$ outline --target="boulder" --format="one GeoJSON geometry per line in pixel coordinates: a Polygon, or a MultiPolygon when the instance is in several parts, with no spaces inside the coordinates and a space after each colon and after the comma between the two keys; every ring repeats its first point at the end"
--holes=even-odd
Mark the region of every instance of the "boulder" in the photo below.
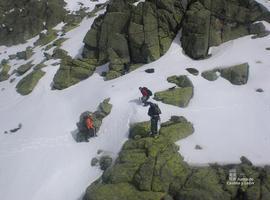
{"type": "Polygon", "coordinates": [[[219,69],[220,74],[221,72],[221,77],[225,78],[226,79],[232,83],[232,84],[237,85],[243,85],[247,83],[249,75],[249,67],[248,63],[242,63],[244,64],[237,65],[227,68],[219,69]]]}
{"type": "Polygon", "coordinates": [[[31,63],[33,62],[31,61],[27,63],[23,65],[22,65],[16,69],[16,73],[20,76],[24,74],[31,69],[31,68],[35,65],[31,63]]]}
{"type": "Polygon", "coordinates": [[[100,168],[101,170],[105,170],[111,166],[113,161],[111,157],[109,156],[102,156],[99,161],[100,168]]]}
{"type": "Polygon", "coordinates": [[[61,62],[60,67],[54,77],[53,82],[53,88],[61,90],[69,87],[87,78],[93,74],[96,67],[93,65],[88,63],[88,61],[83,59],[73,59],[69,57],[61,60],[61,62]]]}
{"type": "Polygon", "coordinates": [[[17,92],[21,94],[22,95],[27,95],[31,93],[38,83],[39,81],[45,74],[46,73],[41,70],[35,70],[20,80],[16,86],[17,92]]]}
{"type": "Polygon", "coordinates": [[[201,73],[201,76],[207,80],[210,81],[214,81],[218,79],[218,76],[216,70],[207,70],[209,71],[205,71],[201,73]]]}
{"type": "Polygon", "coordinates": [[[187,71],[191,74],[195,76],[198,76],[199,75],[199,71],[197,69],[193,68],[186,68],[187,71]]]}
{"type": "Polygon", "coordinates": [[[33,54],[33,49],[31,47],[27,47],[25,51],[19,52],[16,53],[16,58],[18,59],[22,59],[27,60],[31,58],[31,57],[34,53],[33,54]]]}
{"type": "Polygon", "coordinates": [[[9,76],[10,78],[9,72],[11,68],[12,67],[8,64],[1,64],[1,68],[0,69],[2,68],[1,72],[0,73],[0,82],[7,80],[8,80],[9,76]]]}

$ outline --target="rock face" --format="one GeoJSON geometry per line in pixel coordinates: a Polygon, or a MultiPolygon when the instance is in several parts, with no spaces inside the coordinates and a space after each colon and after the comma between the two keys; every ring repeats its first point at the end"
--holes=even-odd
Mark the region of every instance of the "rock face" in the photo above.
{"type": "Polygon", "coordinates": [[[214,164],[207,167],[191,167],[186,163],[178,152],[179,148],[175,142],[188,136],[194,132],[192,124],[183,117],[173,116],[170,120],[161,124],[160,134],[158,138],[153,138],[148,136],[148,122],[144,122],[132,125],[129,140],[125,142],[114,164],[105,170],[102,176],[88,187],[83,200],[159,200],[163,199],[170,200],[220,200],[243,199],[250,200],[269,199],[270,195],[270,167],[267,166],[263,168],[255,167],[245,158],[241,158],[241,164],[235,165],[234,164],[222,166],[214,164]],[[239,185],[230,185],[231,177],[231,172],[235,172],[237,177],[243,178],[239,185]],[[249,180],[254,180],[253,184],[247,185],[244,179],[249,180]]]}
{"type": "Polygon", "coordinates": [[[7,45],[7,46],[24,42],[35,35],[39,34],[42,30],[51,28],[56,25],[63,20],[66,13],[64,8],[65,4],[64,0],[38,0],[40,1],[32,0],[13,0],[11,1],[5,0],[0,2],[0,22],[1,26],[0,31],[0,45],[7,45]]]}
{"type": "Polygon", "coordinates": [[[270,14],[266,9],[256,2],[252,0],[193,0],[189,5],[183,24],[183,28],[181,40],[184,51],[185,50],[186,54],[195,59],[201,59],[207,57],[209,47],[218,45],[229,40],[235,39],[242,36],[250,34],[259,34],[253,32],[255,31],[264,32],[264,30],[260,30],[259,25],[254,25],[258,28],[254,28],[253,22],[263,20],[270,21],[270,14]]]}
{"type": "Polygon", "coordinates": [[[98,17],[94,22],[91,28],[84,39],[85,46],[83,52],[83,57],[93,60],[98,64],[110,63],[108,75],[108,79],[116,78],[126,73],[124,65],[128,63],[134,64],[139,63],[148,63],[157,59],[167,51],[179,29],[183,28],[181,40],[183,48],[190,57],[196,59],[207,58],[209,47],[218,45],[229,40],[235,39],[242,36],[250,34],[265,35],[265,30],[262,23],[254,24],[252,23],[259,20],[265,20],[270,21],[270,14],[263,6],[252,0],[194,0],[188,1],[188,6],[184,1],[168,0],[148,0],[138,3],[135,7],[132,0],[112,0],[108,6],[105,14],[98,17]]]}
{"type": "Polygon", "coordinates": [[[110,66],[109,67],[114,78],[120,76],[124,71],[124,63],[148,63],[157,59],[161,56],[165,54],[178,31],[185,10],[181,2],[182,1],[172,0],[168,1],[164,0],[157,0],[142,2],[136,6],[132,4],[134,1],[124,0],[114,0],[107,6],[107,12],[103,15],[98,17],[93,24],[90,31],[87,34],[84,39],[85,46],[83,52],[83,57],[96,61],[99,65],[110,61],[110,66]]]}

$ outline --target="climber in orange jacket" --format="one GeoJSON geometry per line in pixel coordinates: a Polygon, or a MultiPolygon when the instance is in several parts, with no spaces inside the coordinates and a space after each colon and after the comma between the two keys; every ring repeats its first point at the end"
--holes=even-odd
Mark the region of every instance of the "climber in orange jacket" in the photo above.
{"type": "Polygon", "coordinates": [[[85,125],[87,129],[86,136],[85,134],[85,139],[88,143],[89,140],[87,140],[91,137],[95,137],[96,135],[96,133],[93,120],[92,116],[89,114],[85,119],[85,125]]]}

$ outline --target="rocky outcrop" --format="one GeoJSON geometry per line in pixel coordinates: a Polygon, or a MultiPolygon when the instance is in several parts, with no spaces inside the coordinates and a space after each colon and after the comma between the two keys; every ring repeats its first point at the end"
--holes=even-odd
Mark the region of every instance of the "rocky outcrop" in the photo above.
{"type": "Polygon", "coordinates": [[[148,122],[144,122],[132,125],[130,139],[126,141],[121,150],[118,157],[113,165],[105,170],[102,176],[88,187],[83,200],[111,200],[113,196],[113,200],[158,200],[162,199],[171,200],[218,200],[244,199],[249,200],[265,200],[270,198],[270,166],[262,168],[253,166],[247,158],[241,157],[241,164],[234,164],[222,166],[215,164],[204,167],[191,167],[186,163],[178,152],[179,148],[175,142],[188,136],[194,132],[192,124],[183,117],[173,116],[168,122],[162,123],[159,138],[153,138],[148,136],[148,122]],[[232,185],[234,181],[236,184],[232,185]]]}
{"type": "Polygon", "coordinates": [[[249,34],[254,34],[259,37],[267,34],[262,23],[253,24],[253,22],[260,20],[265,20],[270,21],[270,14],[266,9],[255,1],[251,0],[231,0],[227,1],[223,0],[194,0],[188,1],[187,7],[185,1],[167,0],[148,0],[139,3],[135,6],[131,0],[112,0],[108,6],[105,14],[98,17],[87,34],[84,39],[85,47],[84,46],[83,56],[94,61],[98,64],[110,63],[110,72],[108,72],[108,79],[116,78],[127,72],[125,64],[144,63],[148,63],[157,59],[167,51],[179,29],[182,28],[182,35],[181,40],[184,51],[192,58],[196,59],[207,58],[209,47],[218,45],[224,42],[249,34]]]}
{"type": "Polygon", "coordinates": [[[195,59],[200,59],[208,57],[208,51],[209,47],[218,45],[229,40],[235,39],[250,34],[259,34],[265,32],[264,27],[262,29],[260,24],[253,25],[253,22],[263,20],[270,21],[270,13],[262,6],[255,1],[251,0],[192,0],[190,3],[183,22],[183,28],[181,40],[183,48],[188,56],[195,59]]]}
{"type": "Polygon", "coordinates": [[[114,78],[119,76],[124,73],[125,69],[124,65],[128,63],[148,63],[157,59],[161,56],[165,54],[178,31],[184,12],[184,8],[180,1],[172,0],[168,1],[162,0],[157,0],[141,2],[137,6],[133,5],[133,1],[125,0],[119,0],[117,1],[113,1],[108,5],[106,13],[98,17],[93,24],[90,30],[87,34],[84,39],[85,46],[83,52],[84,57],[95,61],[96,63],[101,64],[108,62],[110,63],[109,69],[112,71],[110,77],[114,78]]]}
{"type": "Polygon", "coordinates": [[[64,0],[38,0],[40,1],[32,0],[14,0],[10,1],[0,1],[0,26],[1,24],[0,33],[0,45],[5,45],[9,46],[11,45],[25,42],[28,39],[38,34],[43,30],[52,28],[60,22],[63,21],[66,14],[66,12],[64,8],[65,4],[64,0]]]}
{"type": "Polygon", "coordinates": [[[184,75],[180,75],[182,76],[174,76],[167,78],[168,82],[176,84],[178,87],[175,86],[175,87],[170,88],[167,90],[159,92],[156,92],[154,95],[154,99],[158,101],[162,101],[164,103],[173,105],[181,107],[187,107],[190,101],[193,96],[193,85],[189,78],[186,76],[184,75]]]}

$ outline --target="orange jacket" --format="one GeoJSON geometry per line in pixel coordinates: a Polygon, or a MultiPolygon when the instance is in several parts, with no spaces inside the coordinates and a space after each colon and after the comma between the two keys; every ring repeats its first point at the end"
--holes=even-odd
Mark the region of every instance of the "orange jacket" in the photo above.
{"type": "Polygon", "coordinates": [[[87,118],[85,122],[86,122],[86,127],[89,129],[93,129],[94,127],[93,121],[92,118],[88,117],[87,118]]]}

